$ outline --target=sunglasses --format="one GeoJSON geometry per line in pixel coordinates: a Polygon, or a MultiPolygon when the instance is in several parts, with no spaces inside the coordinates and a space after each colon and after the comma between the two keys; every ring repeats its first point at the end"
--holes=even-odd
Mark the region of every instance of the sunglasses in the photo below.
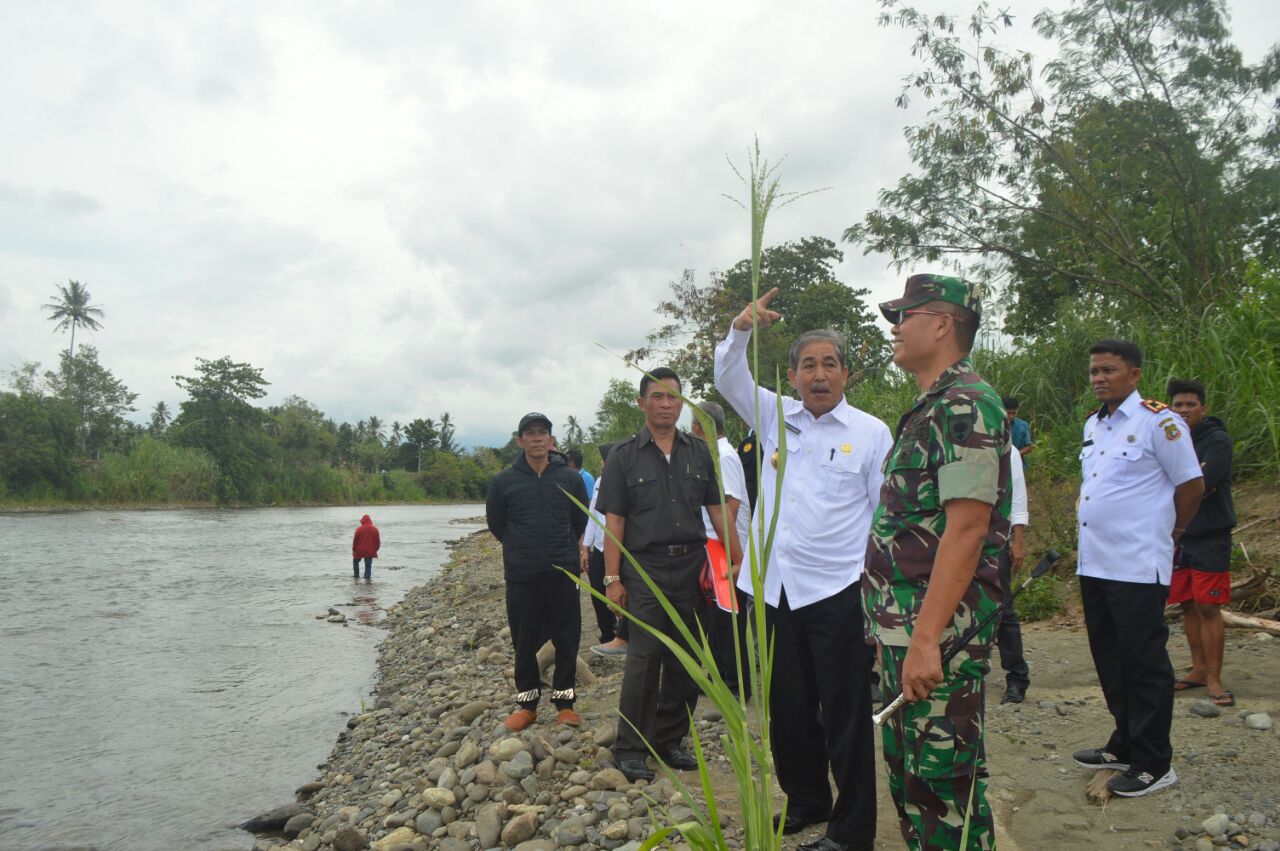
{"type": "Polygon", "coordinates": [[[910,308],[897,311],[895,324],[901,326],[908,316],[918,315],[951,316],[955,318],[953,314],[946,313],[935,311],[930,311],[919,309],[910,308]]]}

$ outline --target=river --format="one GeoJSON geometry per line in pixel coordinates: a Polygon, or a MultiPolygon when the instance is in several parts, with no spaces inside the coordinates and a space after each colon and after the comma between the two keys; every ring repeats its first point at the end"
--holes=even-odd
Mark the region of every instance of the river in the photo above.
{"type": "Polygon", "coordinates": [[[293,798],[293,789],[312,779],[350,713],[359,712],[373,685],[382,611],[437,572],[448,556],[446,543],[480,527],[453,522],[484,513],[481,505],[385,506],[370,510],[384,543],[370,582],[352,580],[349,542],[363,510],[350,508],[118,511],[0,514],[0,755],[0,849],[96,848],[101,849],[248,849],[254,840],[233,825],[293,798]],[[314,619],[331,606],[348,616],[347,626],[314,619]]]}

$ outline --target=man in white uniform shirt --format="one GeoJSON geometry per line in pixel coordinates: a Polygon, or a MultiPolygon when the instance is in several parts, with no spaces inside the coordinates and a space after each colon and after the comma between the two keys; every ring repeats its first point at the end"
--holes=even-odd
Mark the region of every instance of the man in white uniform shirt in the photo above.
{"type": "Polygon", "coordinates": [[[1110,768],[1125,771],[1107,782],[1110,792],[1127,797],[1141,796],[1176,783],[1170,739],[1174,676],[1167,650],[1168,629],[1163,612],[1170,586],[1175,542],[1195,515],[1205,485],[1186,423],[1162,403],[1141,398],[1137,391],[1143,357],[1137,344],[1124,340],[1102,340],[1090,348],[1090,380],[1095,396],[1103,405],[1084,424],[1081,458],[1083,481],[1078,502],[1078,574],[1091,652],[1115,729],[1105,746],[1075,753],[1076,764],[1092,769],[1110,768]]]}
{"type": "MultiPolygon", "coordinates": [[[[707,401],[697,406],[711,419],[716,432],[715,445],[718,451],[720,468],[720,480],[723,486],[727,512],[726,525],[735,527],[744,555],[748,544],[750,513],[744,468],[737,450],[725,437],[724,410],[717,402],[707,401]]],[[[737,630],[734,615],[715,604],[709,605],[710,633],[709,637],[719,673],[726,684],[736,694],[750,696],[749,676],[744,676],[745,682],[738,682],[738,652],[745,658],[747,613],[744,604],[749,599],[736,588],[738,601],[737,630]],[[735,640],[739,643],[740,651],[735,651],[735,640]]],[[[693,436],[711,443],[702,427],[701,421],[695,415],[689,431],[693,436]]],[[[709,541],[718,539],[708,513],[704,507],[703,520],[709,541]]],[[[736,564],[732,566],[736,576],[742,565],[736,564]]]]}
{"type": "MultiPolygon", "coordinates": [[[[1028,503],[1024,467],[1019,458],[1019,463],[1011,463],[1011,508],[1010,513],[1011,535],[1008,545],[1001,554],[999,566],[1000,580],[1006,599],[1011,595],[1014,577],[1022,568],[1025,557],[1025,534],[1029,521],[1028,503]]],[[[1023,703],[1030,684],[1028,664],[1025,659],[1019,619],[1013,605],[1005,609],[997,627],[996,644],[1006,676],[1006,689],[1001,704],[1023,703]]]]}
{"type": "MultiPolygon", "coordinates": [[[[843,337],[834,331],[809,331],[797,338],[790,351],[788,377],[801,399],[781,399],[785,448],[779,446],[776,394],[755,387],[746,358],[753,320],[763,329],[781,316],[767,307],[778,291],[776,287],[739,313],[715,354],[715,386],[758,435],[764,460],[757,494],[756,539],[777,507],[779,514],[764,587],[767,619],[774,634],[773,682],[771,687],[772,749],[779,782],[788,799],[783,831],[791,835],[814,823],[828,822],[825,837],[798,847],[800,851],[842,851],[873,848],[876,825],[875,766],[868,667],[869,651],[864,638],[860,580],[872,516],[878,504],[883,462],[894,441],[885,423],[849,405],[843,396],[848,374],[843,337]],[[777,494],[777,469],[781,452],[787,453],[781,493],[777,494]],[[828,766],[839,791],[833,807],[828,766]]],[[[749,570],[739,575],[739,588],[752,591],[749,570]]]]}

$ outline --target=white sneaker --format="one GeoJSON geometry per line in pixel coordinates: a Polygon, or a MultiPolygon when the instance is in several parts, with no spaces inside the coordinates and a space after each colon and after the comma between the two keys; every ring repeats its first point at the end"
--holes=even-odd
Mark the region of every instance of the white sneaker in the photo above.
{"type": "Polygon", "coordinates": [[[1170,786],[1177,782],[1177,775],[1172,767],[1162,776],[1157,778],[1148,772],[1137,772],[1132,769],[1110,779],[1107,784],[1109,791],[1116,795],[1126,797],[1140,797],[1170,786]]]}

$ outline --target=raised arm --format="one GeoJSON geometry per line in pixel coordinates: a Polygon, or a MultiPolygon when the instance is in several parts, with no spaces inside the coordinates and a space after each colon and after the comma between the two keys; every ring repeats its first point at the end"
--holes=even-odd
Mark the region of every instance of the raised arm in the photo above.
{"type": "Polygon", "coordinates": [[[779,313],[768,309],[768,304],[778,291],[776,287],[767,292],[756,302],[751,303],[734,319],[728,337],[716,346],[714,368],[715,386],[744,421],[754,428],[758,435],[768,434],[774,426],[776,402],[774,393],[760,387],[758,391],[747,362],[747,349],[754,322],[763,329],[781,317],[779,313]],[[756,409],[758,399],[760,421],[756,423],[756,409]]]}

